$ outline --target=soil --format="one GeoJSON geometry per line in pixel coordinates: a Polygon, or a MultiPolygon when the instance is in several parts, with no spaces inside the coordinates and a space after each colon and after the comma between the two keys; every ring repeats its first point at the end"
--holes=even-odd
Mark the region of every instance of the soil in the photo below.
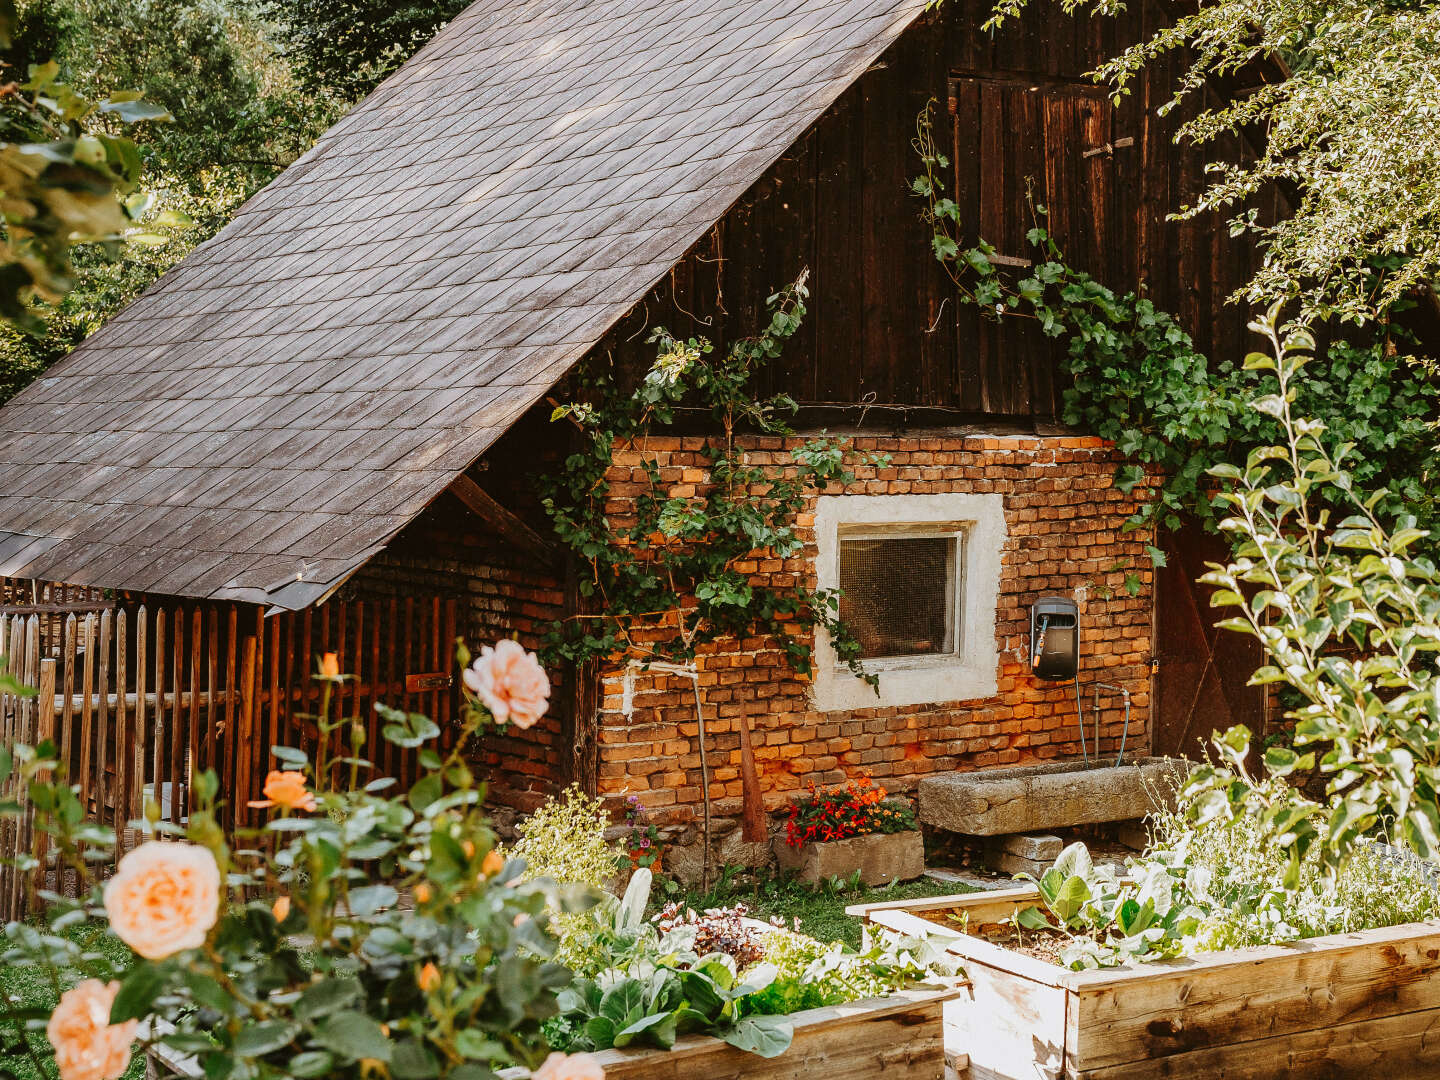
{"type": "MultiPolygon", "coordinates": [[[[1069,936],[1058,931],[1017,929],[1012,923],[975,923],[964,928],[966,933],[998,946],[1056,966],[1063,966],[1060,959],[1061,950],[1072,941],[1069,936]]],[[[952,930],[959,929],[964,921],[964,912],[960,909],[915,912],[921,917],[952,930]]]]}

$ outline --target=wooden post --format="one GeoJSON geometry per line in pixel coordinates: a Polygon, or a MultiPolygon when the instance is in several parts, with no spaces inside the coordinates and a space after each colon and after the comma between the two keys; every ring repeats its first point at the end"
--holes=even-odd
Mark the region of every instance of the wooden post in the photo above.
{"type": "Polygon", "coordinates": [[[134,730],[127,722],[126,688],[128,681],[128,644],[127,640],[128,624],[126,611],[122,608],[116,612],[115,633],[116,648],[115,671],[116,705],[114,729],[115,733],[115,783],[113,793],[113,809],[117,856],[133,846],[128,828],[129,812],[133,799],[131,792],[137,780],[134,774],[134,730]]]}
{"type": "Polygon", "coordinates": [[[742,786],[742,834],[745,842],[760,843],[766,839],[765,813],[762,794],[754,758],[749,716],[741,712],[736,718],[740,747],[740,767],[742,786]]]}
{"type": "MultiPolygon", "coordinates": [[[[40,661],[39,696],[37,700],[36,737],[37,746],[54,740],[55,732],[56,661],[50,657],[40,661]]],[[[31,898],[33,906],[35,894],[46,886],[48,851],[48,832],[35,828],[33,853],[37,863],[31,885],[31,898]]],[[[51,779],[50,770],[44,770],[36,778],[43,782],[51,779]]]]}
{"type": "Polygon", "coordinates": [[[139,819],[145,818],[145,784],[148,738],[146,693],[147,689],[147,608],[142,604],[137,611],[136,628],[136,688],[135,741],[133,753],[133,768],[134,784],[131,794],[131,807],[134,818],[139,819]]]}
{"type": "Polygon", "coordinates": [[[253,745],[256,707],[257,643],[254,635],[247,635],[243,640],[240,676],[240,707],[237,727],[236,788],[234,795],[234,817],[237,827],[244,827],[247,814],[246,803],[252,796],[252,761],[255,757],[253,745]]]}

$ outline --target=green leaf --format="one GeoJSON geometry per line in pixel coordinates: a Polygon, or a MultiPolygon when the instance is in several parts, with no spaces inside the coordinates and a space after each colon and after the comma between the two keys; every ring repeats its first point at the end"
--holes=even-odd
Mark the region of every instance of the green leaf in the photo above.
{"type": "Polygon", "coordinates": [[[398,900],[398,893],[391,885],[377,884],[353,890],[349,893],[349,908],[351,916],[360,917],[367,917],[382,909],[394,907],[398,900]]]}
{"type": "Polygon", "coordinates": [[[347,1011],[333,1014],[317,1028],[314,1037],[315,1042],[346,1060],[372,1059],[387,1063],[392,1059],[393,1047],[376,1021],[365,1015],[354,1011],[347,1011]]]}
{"type": "Polygon", "coordinates": [[[361,994],[361,986],[357,980],[330,976],[308,986],[296,1000],[293,1007],[294,1015],[302,1021],[312,1021],[346,1007],[356,1000],[361,994]]]}
{"type": "Polygon", "coordinates": [[[232,1049],[237,1056],[252,1058],[260,1057],[279,1050],[290,1044],[301,1030],[300,1025],[292,1022],[279,1020],[247,1024],[236,1037],[232,1049]]]}
{"type": "Polygon", "coordinates": [[[286,1071],[291,1075],[303,1079],[324,1076],[332,1071],[334,1064],[334,1056],[326,1051],[305,1051],[290,1059],[286,1065],[286,1071]]]}
{"type": "Polygon", "coordinates": [[[426,807],[440,798],[443,792],[443,782],[439,774],[429,773],[422,777],[410,790],[409,799],[412,806],[417,812],[423,812],[426,807]]]}
{"type": "Polygon", "coordinates": [[[139,961],[124,976],[111,1009],[110,1024],[117,1024],[133,1019],[143,1019],[152,1013],[155,1000],[163,988],[166,978],[165,970],[151,962],[139,961]]]}
{"type": "Polygon", "coordinates": [[[793,1024],[787,1017],[760,1015],[744,1017],[723,1035],[725,1042],[741,1050],[755,1054],[763,1058],[773,1058],[785,1052],[790,1046],[793,1039],[793,1024]]]}
{"type": "Polygon", "coordinates": [[[436,1057],[420,1039],[410,1037],[395,1046],[390,1066],[390,1073],[397,1080],[428,1080],[439,1075],[439,1066],[436,1057]]]}

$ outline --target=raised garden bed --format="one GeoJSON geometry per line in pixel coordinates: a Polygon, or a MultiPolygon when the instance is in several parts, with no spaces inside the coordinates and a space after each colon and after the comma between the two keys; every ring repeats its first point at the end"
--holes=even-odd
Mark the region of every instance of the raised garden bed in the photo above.
{"type": "Polygon", "coordinates": [[[895,880],[906,881],[922,876],[925,870],[923,841],[918,830],[897,833],[864,835],[839,840],[807,843],[796,849],[781,838],[774,841],[773,847],[780,867],[795,873],[801,880],[814,883],[837,877],[848,879],[858,870],[865,884],[871,886],[883,885],[895,880]]]}
{"type": "Polygon", "coordinates": [[[948,937],[947,949],[963,958],[969,985],[945,1007],[946,1042],[952,1050],[968,1054],[972,1078],[1110,1080],[1161,1077],[1223,1077],[1234,1080],[1364,1077],[1406,1078],[1440,1076],[1440,1041],[1432,1034],[1440,1020],[1440,922],[1425,922],[1114,969],[1077,972],[1001,946],[965,930],[1007,921],[1018,908],[1035,906],[1036,890],[1028,888],[851,907],[848,912],[904,933],[948,937]]]}
{"type": "MultiPolygon", "coordinates": [[[[738,1049],[717,1038],[697,1035],[681,1038],[671,1050],[647,1049],[606,1050],[594,1054],[604,1068],[605,1080],[754,1080],[864,1080],[882,1076],[889,1080],[942,1080],[945,1070],[945,1047],[942,1025],[942,1006],[962,992],[958,989],[898,991],[894,995],[792,1014],[795,1036],[789,1049],[774,1058],[764,1058],[738,1049]]],[[[523,1070],[503,1075],[524,1076],[523,1070]]]]}

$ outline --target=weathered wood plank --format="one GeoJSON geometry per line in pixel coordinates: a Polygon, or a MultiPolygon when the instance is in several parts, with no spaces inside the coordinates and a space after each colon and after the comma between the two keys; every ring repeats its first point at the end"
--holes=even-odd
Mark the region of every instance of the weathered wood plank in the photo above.
{"type": "Polygon", "coordinates": [[[1168,1077],[1212,1077],[1227,1080],[1408,1080],[1428,1080],[1440,1074],[1440,1009],[1428,1009],[1284,1034],[1269,1038],[1209,1047],[1154,1060],[1145,1060],[1086,1071],[1066,1071],[1067,1080],[1157,1080],[1168,1077]]]}

